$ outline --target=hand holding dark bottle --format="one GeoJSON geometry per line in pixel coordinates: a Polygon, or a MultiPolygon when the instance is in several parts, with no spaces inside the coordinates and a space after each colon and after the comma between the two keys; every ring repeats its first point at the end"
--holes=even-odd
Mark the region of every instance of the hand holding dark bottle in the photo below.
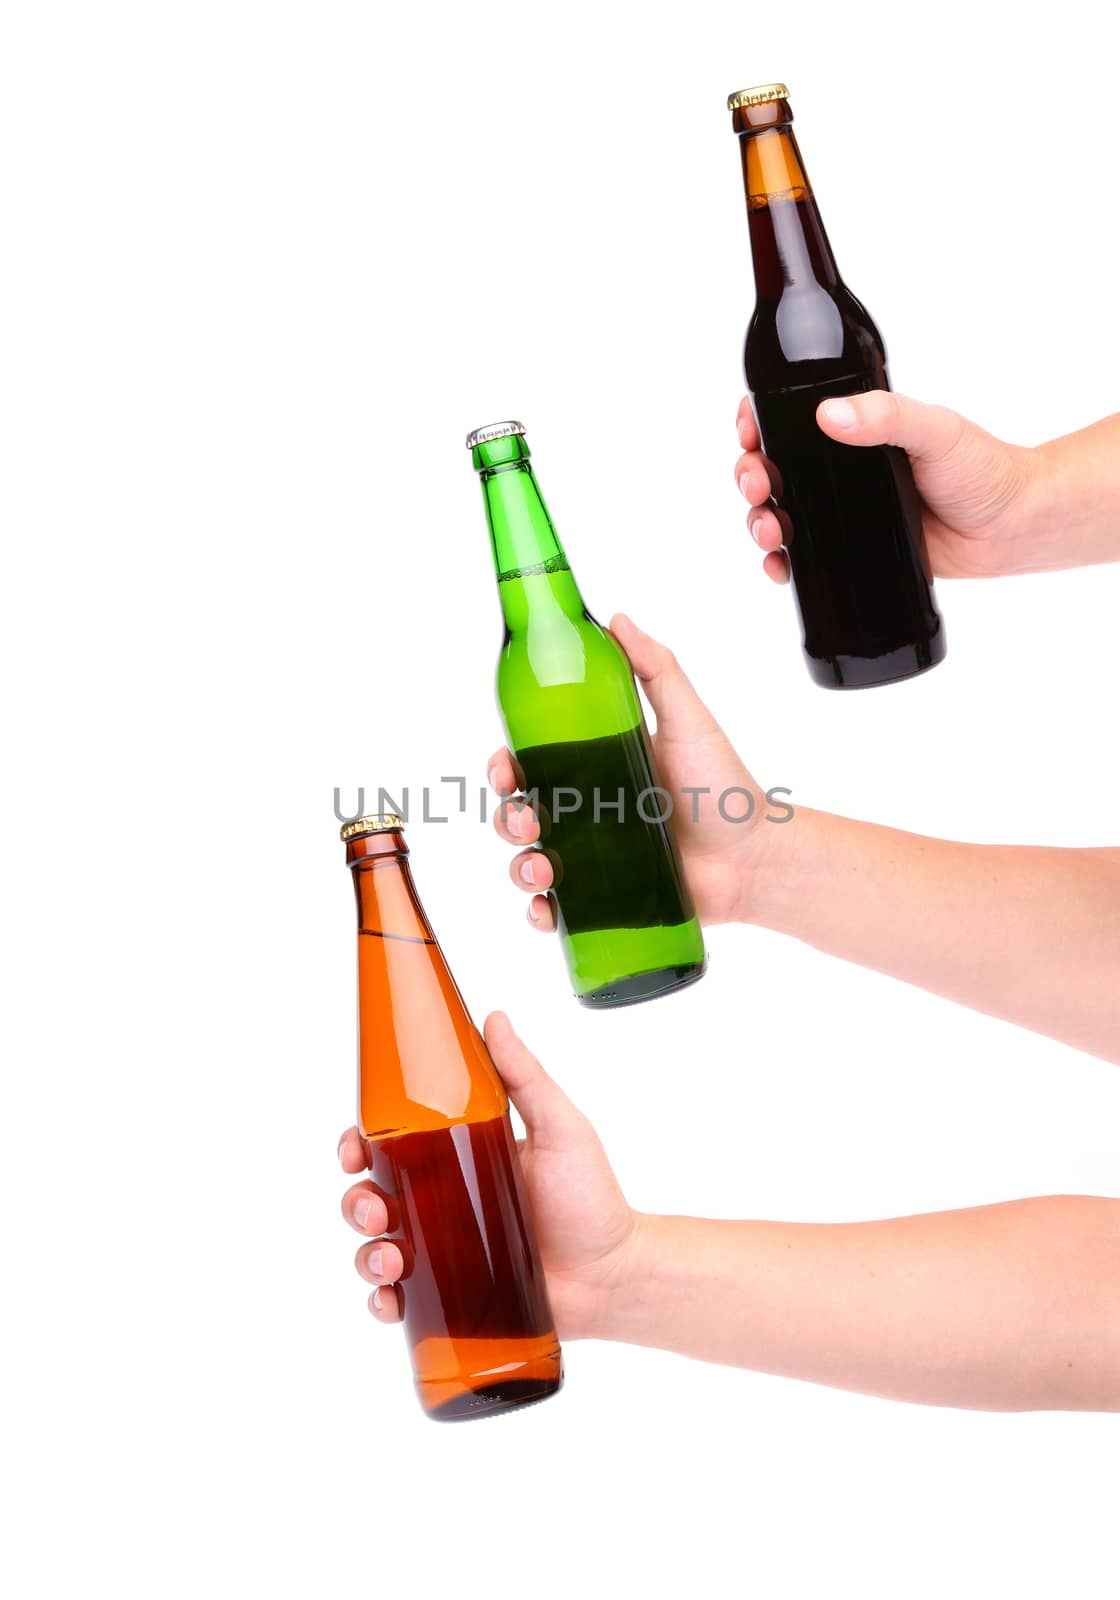
{"type": "MultiPolygon", "coordinates": [[[[1004,442],[954,411],[881,390],[846,396],[818,408],[817,424],[834,439],[856,449],[885,444],[906,450],[922,502],[923,532],[934,575],[950,578],[984,578],[1061,570],[1120,561],[1120,414],[1106,417],[1074,433],[1028,448],[1004,442]]],[[[739,406],[737,425],[743,452],[735,467],[739,487],[751,505],[749,528],[765,553],[764,570],[777,582],[788,582],[789,566],[781,545],[789,540],[770,501],[777,485],[776,469],[764,455],[748,397],[739,406]]]]}
{"type": "Polygon", "coordinates": [[[781,522],[794,535],[786,540],[808,669],[815,682],[834,690],[894,683],[926,671],[945,657],[945,639],[922,544],[920,506],[910,465],[902,449],[882,443],[858,452],[840,449],[815,421],[822,401],[890,388],[884,340],[870,315],[840,275],[800,153],[785,85],[774,83],[735,93],[727,101],[739,140],[757,298],[744,341],[744,369],[765,450],[776,469],[771,482],[781,522]]]}
{"type": "MultiPolygon", "coordinates": [[[[986,577],[1041,570],[1072,563],[1075,558],[1061,543],[1061,509],[1045,491],[1045,467],[1040,451],[1005,443],[951,410],[884,390],[826,400],[817,409],[817,424],[830,438],[856,449],[892,444],[907,451],[922,504],[922,530],[934,575],[942,577],[986,577]]],[[[790,573],[785,548],[797,528],[783,528],[774,500],[779,486],[775,467],[762,452],[757,424],[747,396],[739,406],[737,425],[743,452],[735,467],[738,486],[752,507],[747,526],[764,553],[764,569],[773,580],[787,583],[790,573]]]]}

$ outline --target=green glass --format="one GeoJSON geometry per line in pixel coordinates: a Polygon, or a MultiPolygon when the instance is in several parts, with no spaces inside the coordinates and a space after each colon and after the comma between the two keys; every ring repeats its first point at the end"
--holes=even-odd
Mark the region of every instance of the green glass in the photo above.
{"type": "Polygon", "coordinates": [[[497,675],[498,704],[526,791],[535,795],[541,822],[541,845],[552,861],[559,930],[575,995],[588,1007],[613,1007],[646,1000],[693,982],[703,974],[706,959],[702,936],[666,818],[672,807],[656,773],[650,743],[629,662],[615,640],[587,611],[530,466],[528,446],[519,431],[473,444],[472,461],[481,478],[505,628],[497,675]]]}

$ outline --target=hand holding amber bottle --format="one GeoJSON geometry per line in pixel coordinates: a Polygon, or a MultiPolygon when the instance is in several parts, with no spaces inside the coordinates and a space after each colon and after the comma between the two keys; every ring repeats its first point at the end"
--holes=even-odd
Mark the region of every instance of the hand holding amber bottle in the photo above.
{"type": "Polygon", "coordinates": [[[359,1048],[358,1136],[374,1181],[368,1199],[378,1198],[378,1219],[397,1278],[405,1282],[402,1305],[418,1396],[430,1418],[459,1421],[546,1399],[561,1387],[562,1361],[516,1154],[504,1089],[437,944],[413,885],[401,818],[386,814],[357,818],[342,829],[355,890],[358,915],[359,1048]]]}
{"type": "MultiPolygon", "coordinates": [[[[519,1148],[531,1215],[559,1334],[564,1339],[597,1336],[600,1314],[629,1250],[635,1222],[593,1127],[531,1054],[502,1013],[494,1013],[484,1023],[485,1042],[511,1100],[525,1123],[526,1135],[519,1148]]],[[[405,1266],[398,1246],[378,1236],[387,1231],[388,1217],[384,1197],[368,1178],[349,1189],[342,1200],[343,1213],[350,1225],[372,1239],[357,1250],[356,1270],[373,1288],[368,1300],[371,1312],[380,1322],[400,1321],[404,1297],[396,1286],[405,1266]]],[[[346,1173],[359,1174],[368,1166],[368,1151],[356,1128],[350,1128],[339,1143],[339,1158],[346,1173]]]]}
{"type": "MultiPolygon", "coordinates": [[[[489,1017],[484,1032],[494,1060],[527,1129],[521,1152],[527,1193],[560,1335],[567,1341],[596,1338],[662,1348],[692,1357],[909,1401],[986,1409],[1120,1409],[1120,1201],[1088,1196],[1051,1196],[912,1217],[828,1225],[649,1215],[629,1208],[594,1130],[520,1041],[503,1015],[489,1017]]],[[[402,1259],[396,1246],[371,1237],[357,1252],[357,1271],[374,1287],[369,1308],[381,1323],[400,1321],[402,1259]]],[[[343,1201],[344,1217],[367,1237],[384,1231],[388,1214],[375,1186],[367,1181],[350,1188],[343,1201]]],[[[364,1145],[354,1128],[340,1142],[341,1165],[352,1175],[364,1169],[364,1145]]]]}

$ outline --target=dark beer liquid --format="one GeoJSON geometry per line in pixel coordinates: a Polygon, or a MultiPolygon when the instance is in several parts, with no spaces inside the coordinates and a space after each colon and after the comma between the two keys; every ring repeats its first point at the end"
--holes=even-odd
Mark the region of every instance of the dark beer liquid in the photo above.
{"type": "Polygon", "coordinates": [[[485,1121],[379,1139],[370,1143],[372,1180],[387,1200],[391,1237],[403,1253],[405,1270],[397,1286],[419,1394],[427,1413],[436,1420],[459,1420],[522,1406],[547,1397],[560,1389],[559,1352],[540,1262],[529,1228],[519,1161],[508,1114],[485,1121]]]}
{"type": "Polygon", "coordinates": [[[595,739],[540,745],[516,751],[528,791],[537,790],[543,844],[554,865],[556,898],[566,932],[573,934],[610,928],[638,928],[681,925],[695,913],[676,861],[664,816],[669,809],[669,796],[655,786],[643,727],[639,726],[623,733],[595,739]]]}
{"type": "Polygon", "coordinates": [[[821,399],[886,386],[885,373],[880,381],[864,373],[803,388],[755,394],[754,401],[765,452],[780,471],[783,487],[777,503],[789,519],[786,547],[803,628],[804,648],[816,681],[832,686],[867,686],[910,676],[942,659],[944,646],[922,558],[920,507],[906,453],[893,447],[865,449],[837,443],[824,434],[815,420],[821,399]]]}
{"type": "MultiPolygon", "coordinates": [[[[813,679],[828,687],[863,687],[909,677],[935,664],[944,656],[944,635],[933,599],[923,545],[920,502],[906,453],[896,448],[845,445],[826,437],[816,421],[816,407],[825,398],[890,387],[882,338],[866,310],[841,280],[815,203],[805,185],[784,194],[747,195],[758,300],[746,339],[745,366],[765,453],[779,471],[781,489],[775,494],[803,628],[804,649],[813,679]]],[[[796,172],[792,133],[769,130],[749,138],[791,139],[790,167],[796,172]]]]}

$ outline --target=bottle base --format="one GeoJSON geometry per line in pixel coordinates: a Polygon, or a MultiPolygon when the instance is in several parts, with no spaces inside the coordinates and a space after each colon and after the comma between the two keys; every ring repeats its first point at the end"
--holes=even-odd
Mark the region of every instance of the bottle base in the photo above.
{"type": "Polygon", "coordinates": [[[856,689],[880,686],[902,681],[925,673],[942,661],[946,653],[944,630],[940,629],[931,639],[909,644],[873,657],[840,654],[823,658],[806,655],[809,672],[814,682],[829,689],[856,689]]]}
{"type": "MultiPolygon", "coordinates": [[[[560,1389],[563,1381],[562,1353],[553,1328],[519,1337],[433,1337],[419,1341],[412,1350],[416,1392],[427,1417],[439,1421],[461,1421],[521,1407],[550,1397],[560,1389]]],[[[408,1282],[405,1278],[405,1323],[408,1328],[408,1282]]],[[[509,1147],[514,1154],[511,1134],[509,1147]]],[[[508,1131],[508,1118],[502,1119],[508,1131]]]]}
{"type": "Polygon", "coordinates": [[[478,1389],[465,1391],[432,1407],[424,1407],[429,1420],[441,1422],[458,1422],[506,1413],[538,1403],[551,1397],[561,1389],[564,1380],[561,1374],[553,1378],[543,1379],[523,1379],[497,1382],[478,1389]]]}
{"type": "Polygon", "coordinates": [[[581,1005],[593,1009],[614,1008],[641,1003],[688,986],[699,980],[705,973],[707,964],[705,960],[698,963],[660,968],[626,977],[599,988],[576,996],[581,1005]]]}

